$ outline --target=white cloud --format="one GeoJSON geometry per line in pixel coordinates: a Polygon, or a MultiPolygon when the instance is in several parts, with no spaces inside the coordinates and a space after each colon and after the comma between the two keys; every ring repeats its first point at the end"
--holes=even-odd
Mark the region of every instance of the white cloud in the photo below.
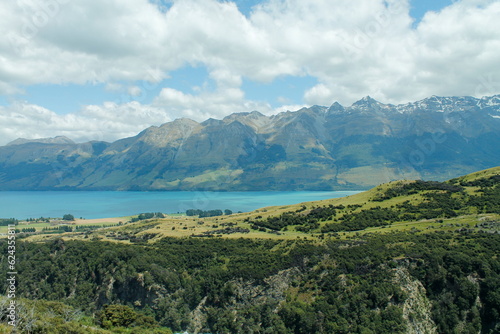
{"type": "Polygon", "coordinates": [[[241,76],[234,73],[226,69],[219,68],[210,72],[210,77],[217,82],[218,86],[225,87],[237,87],[241,86],[242,82],[242,80],[241,76]]]}
{"type": "Polygon", "coordinates": [[[332,98],[333,100],[335,96],[335,92],[330,89],[329,87],[324,84],[318,84],[305,92],[305,96],[304,97],[306,101],[310,104],[314,104],[325,105],[331,104],[332,98]]]}
{"type": "Polygon", "coordinates": [[[311,105],[306,105],[295,104],[291,105],[283,105],[278,107],[273,110],[273,114],[277,114],[283,112],[292,111],[296,111],[301,109],[305,107],[309,107],[311,105]]]}
{"type": "Polygon", "coordinates": [[[0,48],[4,51],[0,65],[0,88],[5,94],[13,92],[17,86],[39,83],[68,83],[105,82],[110,85],[119,81],[149,80],[151,68],[156,68],[158,79],[165,78],[169,72],[187,64],[206,66],[214,76],[222,75],[240,82],[242,77],[267,82],[284,75],[307,75],[315,77],[343,103],[349,103],[361,96],[375,93],[393,102],[409,100],[431,94],[456,94],[471,90],[478,75],[494,72],[500,75],[496,57],[500,50],[499,1],[461,0],[437,13],[429,12],[415,30],[407,1],[360,0],[355,2],[347,0],[269,0],[255,7],[249,18],[240,13],[234,3],[211,0],[178,0],[165,12],[159,11],[157,5],[147,0],[100,1],[94,0],[24,0],[1,3],[2,27],[8,37],[0,42],[0,48]],[[452,86],[443,87],[443,75],[452,86]]]}
{"type": "Polygon", "coordinates": [[[90,105],[75,113],[60,115],[42,107],[24,102],[16,102],[7,107],[0,107],[0,124],[9,124],[0,128],[0,146],[18,138],[25,138],[32,139],[53,137],[59,135],[64,135],[78,142],[83,142],[93,140],[113,141],[122,138],[132,136],[152,125],[160,125],[173,119],[161,109],[142,105],[137,102],[132,102],[120,105],[108,102],[101,106],[90,105]]]}
{"type": "MultiPolygon", "coordinates": [[[[463,1],[458,2],[438,13],[428,13],[419,25],[416,33],[419,39],[419,49],[413,60],[419,70],[415,72],[415,87],[424,95],[436,94],[449,95],[475,95],[475,92],[482,91],[481,86],[485,84],[483,78],[490,75],[500,81],[500,67],[496,55],[500,54],[500,11],[500,1],[463,1]]],[[[500,92],[500,85],[497,85],[487,93],[492,94],[500,92]]]]}
{"type": "Polygon", "coordinates": [[[225,87],[212,91],[203,91],[196,95],[184,93],[178,90],[171,88],[164,88],[152,104],[153,106],[167,110],[173,118],[187,117],[199,121],[203,121],[209,118],[213,118],[220,119],[232,113],[257,110],[265,114],[274,113],[269,104],[250,101],[244,99],[244,93],[241,89],[233,87],[225,87]]]}
{"type": "MultiPolygon", "coordinates": [[[[126,92],[142,104],[141,96],[152,91],[135,83],[144,80],[156,85],[172,71],[187,65],[205,66],[216,87],[201,86],[193,93],[184,92],[173,86],[164,88],[150,106],[136,103],[89,106],[68,115],[59,115],[32,105],[21,102],[0,109],[4,134],[24,133],[18,118],[23,119],[27,134],[65,134],[88,125],[96,134],[103,127],[87,123],[91,114],[96,124],[102,120],[116,135],[137,132],[136,128],[183,116],[201,120],[211,117],[220,118],[232,112],[256,110],[266,113],[276,112],[267,103],[248,101],[242,88],[243,79],[268,82],[280,76],[309,76],[317,79],[318,84],[304,92],[305,103],[327,105],[335,101],[347,105],[367,94],[384,102],[398,103],[416,100],[431,95],[490,95],[500,92],[500,19],[500,3],[496,0],[467,0],[457,1],[439,12],[428,12],[416,28],[410,15],[408,0],[268,0],[255,7],[248,17],[244,16],[233,2],[210,0],[171,0],[171,6],[158,10],[158,2],[145,0],[20,0],[0,2],[0,29],[6,37],[0,40],[0,94],[8,95],[18,93],[22,86],[49,83],[55,84],[101,82],[110,90],[126,92]],[[36,121],[48,127],[47,131],[37,128],[36,121]],[[142,113],[150,113],[144,120],[140,120],[142,113]]],[[[83,131],[71,136],[76,139],[85,137],[83,131]]]]}
{"type": "Polygon", "coordinates": [[[143,90],[138,86],[132,86],[128,88],[128,94],[133,97],[137,97],[142,95],[143,94],[143,90]]]}

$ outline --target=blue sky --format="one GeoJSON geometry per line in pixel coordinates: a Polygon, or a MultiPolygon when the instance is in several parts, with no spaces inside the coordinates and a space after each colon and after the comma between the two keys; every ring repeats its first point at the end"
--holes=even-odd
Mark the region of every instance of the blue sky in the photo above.
{"type": "Polygon", "coordinates": [[[182,117],[188,117],[200,121],[210,117],[221,118],[233,112],[258,110],[270,114],[316,104],[329,105],[336,101],[347,106],[368,94],[384,103],[404,103],[435,95],[492,95],[500,92],[500,70],[496,56],[500,51],[499,2],[492,0],[413,0],[409,2],[396,0],[333,0],[329,2],[318,0],[242,0],[228,1],[204,0],[124,0],[120,5],[94,0],[28,0],[0,4],[0,26],[6,37],[0,44],[0,121],[2,125],[0,145],[19,137],[36,137],[65,135],[77,141],[94,139],[113,140],[135,134],[144,128],[182,117]]]}
{"type": "MultiPolygon", "coordinates": [[[[96,105],[108,101],[119,103],[124,103],[135,100],[140,100],[136,97],[121,90],[114,90],[107,88],[105,83],[90,83],[86,84],[66,84],[62,85],[48,84],[40,84],[24,87],[24,92],[13,97],[21,99],[25,99],[30,102],[44,107],[61,114],[72,113],[86,105],[96,105]]],[[[193,93],[193,88],[203,86],[207,81],[207,70],[203,67],[196,67],[186,66],[168,73],[170,77],[160,82],[146,95],[142,98],[140,98],[142,103],[151,103],[154,97],[159,94],[162,87],[174,87],[185,92],[193,93]]],[[[129,82],[125,81],[117,83],[126,86],[134,85],[140,87],[146,84],[144,80],[129,82]]]]}
{"type": "Polygon", "coordinates": [[[424,15],[429,11],[439,11],[457,1],[447,0],[412,0],[411,3],[410,14],[417,22],[421,20],[424,15]]]}

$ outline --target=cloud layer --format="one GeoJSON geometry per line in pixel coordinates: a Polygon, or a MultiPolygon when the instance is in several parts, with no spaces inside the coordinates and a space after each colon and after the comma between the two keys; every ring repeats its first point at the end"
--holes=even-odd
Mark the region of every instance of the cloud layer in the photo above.
{"type": "Polygon", "coordinates": [[[249,101],[241,87],[243,79],[266,83],[283,76],[309,76],[317,79],[318,84],[304,91],[303,100],[306,104],[328,105],[336,101],[347,105],[367,94],[384,102],[398,103],[416,100],[432,95],[488,95],[500,92],[500,20],[500,2],[493,0],[460,0],[439,12],[428,12],[417,26],[409,14],[410,4],[404,0],[308,0],[268,0],[255,7],[249,15],[244,16],[233,2],[210,0],[174,0],[166,7],[159,8],[158,1],[136,0],[19,0],[0,2],[0,28],[6,38],[0,39],[0,95],[8,96],[22,91],[22,87],[37,84],[75,84],[106,83],[110,88],[130,81],[127,92],[136,102],[88,106],[67,115],[60,115],[29,103],[16,101],[0,109],[2,144],[18,137],[51,136],[65,134],[77,141],[95,133],[94,139],[111,140],[138,132],[145,127],[183,116],[201,120],[211,117],[219,118],[232,112],[259,110],[268,114],[274,111],[266,101],[249,101]],[[203,66],[207,68],[211,85],[198,87],[195,93],[182,92],[175,87],[164,87],[150,105],[140,104],[140,95],[167,77],[171,72],[185,66],[203,66]],[[137,81],[146,82],[145,86],[137,85],[137,81]]]}

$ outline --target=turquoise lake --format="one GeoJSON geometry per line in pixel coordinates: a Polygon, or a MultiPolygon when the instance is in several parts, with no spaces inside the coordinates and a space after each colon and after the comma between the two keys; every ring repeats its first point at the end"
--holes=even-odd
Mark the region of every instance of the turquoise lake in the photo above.
{"type": "Polygon", "coordinates": [[[22,219],[44,217],[61,217],[65,214],[71,214],[78,218],[82,217],[88,219],[127,216],[147,212],[156,212],[171,213],[184,212],[188,209],[210,210],[215,209],[238,211],[245,212],[268,206],[295,204],[302,202],[349,196],[358,193],[357,191],[282,192],[141,192],[95,191],[0,191],[0,218],[13,218],[22,219]]]}

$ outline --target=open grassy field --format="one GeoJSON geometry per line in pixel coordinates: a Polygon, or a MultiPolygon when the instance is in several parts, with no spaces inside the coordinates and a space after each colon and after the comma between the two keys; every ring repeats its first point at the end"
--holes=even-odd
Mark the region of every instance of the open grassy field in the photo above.
{"type": "MultiPolygon", "coordinates": [[[[24,228],[35,228],[37,232],[42,232],[44,228],[52,228],[63,225],[68,225],[74,228],[77,226],[112,226],[128,221],[132,217],[114,217],[112,218],[86,219],[76,219],[73,221],[64,221],[60,219],[53,219],[49,222],[40,222],[38,221],[34,222],[20,221],[16,228],[20,230],[24,228]]],[[[8,227],[6,226],[0,226],[0,234],[4,234],[7,233],[8,227]]]]}

